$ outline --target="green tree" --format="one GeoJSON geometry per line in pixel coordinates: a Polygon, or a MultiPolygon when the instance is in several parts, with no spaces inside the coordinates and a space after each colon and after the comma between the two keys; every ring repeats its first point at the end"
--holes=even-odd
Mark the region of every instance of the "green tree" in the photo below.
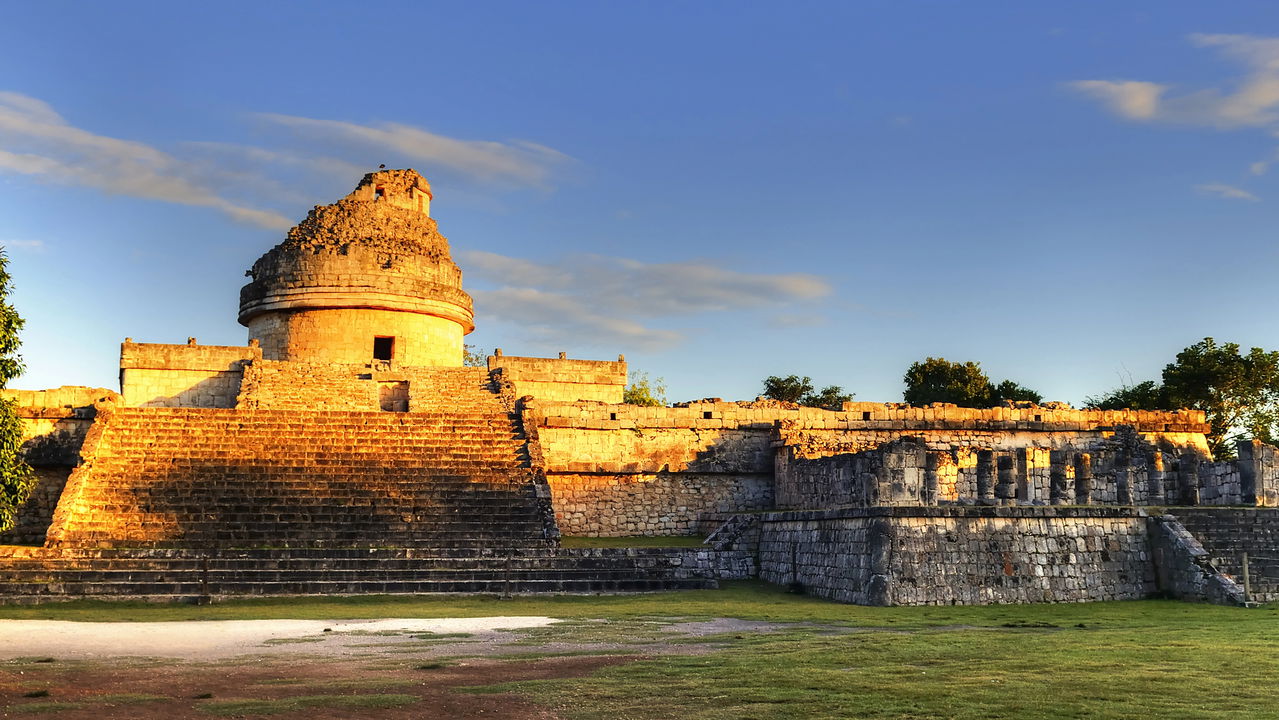
{"type": "Polygon", "coordinates": [[[1209,444],[1215,456],[1227,457],[1233,454],[1235,440],[1250,437],[1266,442],[1274,442],[1274,427],[1279,418],[1279,351],[1266,351],[1255,347],[1243,356],[1237,343],[1219,345],[1210,337],[1179,352],[1175,361],[1163,370],[1163,385],[1170,407],[1203,410],[1210,425],[1209,444]]]}
{"type": "Polygon", "coordinates": [[[763,396],[782,402],[800,403],[802,399],[814,390],[811,378],[806,376],[802,377],[794,375],[784,377],[772,376],[765,378],[763,396]]]}
{"type": "Polygon", "coordinates": [[[1003,380],[998,384],[991,387],[989,402],[992,406],[1001,404],[1007,401],[1040,403],[1043,399],[1041,394],[1035,391],[1009,380],[1003,380]]]}
{"type": "Polygon", "coordinates": [[[1170,402],[1162,384],[1150,380],[1132,385],[1125,384],[1101,396],[1090,396],[1085,399],[1085,408],[1099,410],[1119,410],[1123,409],[1146,410],[1170,410],[1170,402]]]}
{"type": "Polygon", "coordinates": [[[650,378],[646,372],[640,371],[630,371],[628,379],[628,384],[623,393],[623,403],[635,405],[658,407],[667,405],[665,382],[662,378],[650,378]]]}
{"type": "MultiPolygon", "coordinates": [[[[0,531],[10,529],[16,520],[17,510],[28,498],[34,483],[31,468],[21,459],[20,450],[22,444],[23,422],[17,415],[15,401],[3,398],[0,402],[0,531]]],[[[23,372],[24,366],[18,351],[20,344],[19,334],[25,322],[8,301],[12,290],[7,254],[0,248],[0,388],[7,387],[8,383],[23,372]]]]}
{"type": "Polygon", "coordinates": [[[839,386],[828,386],[816,391],[810,377],[791,375],[786,377],[772,376],[765,378],[763,396],[783,402],[788,402],[810,407],[818,407],[830,410],[841,410],[844,402],[852,401],[853,395],[845,391],[839,386]]]}
{"type": "Polygon", "coordinates": [[[1236,440],[1252,438],[1272,443],[1276,440],[1276,425],[1279,421],[1279,351],[1268,351],[1254,347],[1244,356],[1236,343],[1217,344],[1213,338],[1208,337],[1178,353],[1175,361],[1164,367],[1161,383],[1149,381],[1123,386],[1101,396],[1086,398],[1086,407],[1105,410],[1124,409],[1159,410],[1193,409],[1203,411],[1210,428],[1207,438],[1210,449],[1217,458],[1233,458],[1236,440]]]}
{"type": "Polygon", "coordinates": [[[964,407],[991,407],[1007,401],[1026,401],[1038,403],[1043,399],[1039,393],[1009,380],[993,384],[977,362],[952,362],[942,358],[929,357],[922,361],[912,363],[903,378],[906,387],[903,396],[906,403],[918,406],[934,403],[950,403],[964,407]]]}
{"type": "Polygon", "coordinates": [[[487,367],[487,356],[477,350],[476,346],[469,344],[464,344],[464,349],[463,366],[472,367],[487,367]]]}

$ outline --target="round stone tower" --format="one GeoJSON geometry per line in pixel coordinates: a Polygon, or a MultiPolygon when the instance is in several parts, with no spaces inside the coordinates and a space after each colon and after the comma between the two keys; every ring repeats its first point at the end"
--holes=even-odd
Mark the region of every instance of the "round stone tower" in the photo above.
{"type": "Polygon", "coordinates": [[[450,259],[448,244],[429,215],[430,186],[412,169],[380,171],[366,175],[353,192],[332,205],[316,206],[301,223],[291,229],[284,241],[258,259],[246,274],[253,279],[241,289],[239,322],[248,327],[249,338],[260,342],[265,359],[356,364],[390,360],[400,366],[461,366],[463,357],[463,336],[474,329],[472,299],[461,288],[461,271],[450,259]]]}

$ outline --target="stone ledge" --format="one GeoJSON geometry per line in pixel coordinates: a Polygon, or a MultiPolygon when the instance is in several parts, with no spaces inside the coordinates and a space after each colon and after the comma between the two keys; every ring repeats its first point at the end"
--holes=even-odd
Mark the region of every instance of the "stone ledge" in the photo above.
{"type": "Polygon", "coordinates": [[[921,507],[899,506],[879,506],[866,508],[840,508],[824,510],[798,510],[767,512],[760,515],[762,523],[826,520],[848,518],[869,518],[892,517],[916,518],[1143,518],[1148,515],[1142,508],[1111,506],[939,506],[921,507]]]}

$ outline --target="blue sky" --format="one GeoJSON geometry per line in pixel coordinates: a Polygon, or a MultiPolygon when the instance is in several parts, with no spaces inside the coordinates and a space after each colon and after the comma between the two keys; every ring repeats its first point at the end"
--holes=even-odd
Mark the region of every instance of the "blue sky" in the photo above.
{"type": "Polygon", "coordinates": [[[29,371],[16,386],[115,385],[120,340],[243,344],[246,334],[234,319],[243,272],[313,205],[333,202],[378,164],[419,169],[434,185],[433,211],[476,300],[478,328],[467,341],[513,354],[608,358],[624,352],[634,368],[665,378],[671,400],[754,397],[765,375],[796,373],[855,392],[859,400],[898,401],[905,367],[928,355],[979,361],[994,379],[1011,378],[1056,399],[1077,403],[1127,380],[1153,379],[1178,350],[1205,337],[1277,349],[1275,208],[1279,193],[1279,8],[1264,2],[974,2],[333,3],[10,3],[0,28],[0,242],[10,255],[29,371]]]}

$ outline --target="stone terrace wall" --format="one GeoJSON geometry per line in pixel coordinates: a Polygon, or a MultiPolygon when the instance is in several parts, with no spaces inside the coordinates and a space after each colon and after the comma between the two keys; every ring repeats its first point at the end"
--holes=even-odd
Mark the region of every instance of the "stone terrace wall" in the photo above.
{"type": "Polygon", "coordinates": [[[763,514],[760,522],[760,578],[779,584],[796,584],[807,593],[844,602],[871,605],[920,605],[1073,602],[1146,598],[1157,590],[1148,543],[1145,517],[1137,510],[1117,508],[874,508],[763,514]]]}
{"type": "Polygon", "coordinates": [[[499,371],[513,386],[517,396],[532,396],[544,402],[562,402],[595,401],[607,403],[621,403],[627,380],[627,365],[622,358],[615,362],[556,358],[539,358],[506,356],[497,354],[488,358],[489,371],[499,371]]]}
{"type": "Polygon", "coordinates": [[[200,346],[192,341],[185,345],[135,343],[128,339],[121,345],[120,373],[123,402],[127,407],[188,407],[227,408],[234,407],[240,389],[245,363],[262,357],[261,348],[254,346],[200,346]]]}
{"type": "Polygon", "coordinates": [[[644,535],[676,535],[705,534],[714,529],[714,521],[708,515],[772,508],[772,482],[765,476],[757,474],[724,474],[685,472],[597,475],[578,473],[548,473],[559,528],[563,534],[612,537],[644,535]]]}
{"type": "Polygon", "coordinates": [[[15,401],[18,415],[23,421],[22,457],[35,468],[36,481],[31,496],[18,512],[15,527],[0,535],[0,544],[39,544],[43,542],[55,508],[72,468],[79,462],[81,445],[95,417],[97,403],[117,401],[120,396],[112,390],[74,386],[64,386],[56,389],[32,391],[22,390],[0,390],[0,397],[15,401]]]}
{"type": "MultiPolygon", "coordinates": [[[[644,528],[663,533],[702,531],[702,518],[716,513],[770,509],[776,495],[778,505],[821,506],[862,503],[858,500],[837,501],[838,492],[796,500],[802,493],[785,484],[785,462],[792,466],[830,456],[872,450],[907,436],[921,438],[930,452],[954,452],[955,461],[941,465],[939,499],[976,495],[975,468],[978,449],[1019,450],[1033,497],[1048,498],[1051,449],[1063,447],[1092,448],[1117,436],[1119,423],[1133,423],[1146,443],[1207,455],[1202,413],[1080,411],[1051,408],[998,408],[982,410],[948,407],[915,408],[893,404],[849,403],[843,412],[788,406],[774,402],[730,403],[710,401],[665,408],[581,402],[563,403],[536,401],[529,403],[524,425],[539,427],[539,437],[563,530],[570,534],[627,534],[630,528],[644,528]],[[775,462],[775,442],[786,446],[775,462]]],[[[1105,501],[1113,483],[1099,481],[1098,502],[1105,501]]],[[[1145,489],[1144,478],[1131,480],[1138,493],[1145,489]]]]}
{"type": "MultiPolygon", "coordinates": [[[[775,407],[730,403],[701,403],[679,408],[660,408],[592,403],[548,403],[535,400],[525,406],[525,428],[536,427],[561,531],[566,534],[617,536],[640,534],[675,535],[710,531],[705,518],[722,513],[769,509],[773,506],[771,430],[779,412],[775,407]]],[[[797,410],[780,411],[796,417],[797,410]]]]}
{"type": "Polygon", "coordinates": [[[485,369],[468,367],[420,367],[396,368],[388,364],[349,365],[260,360],[246,366],[244,383],[236,406],[245,409],[373,411],[386,410],[416,412],[462,402],[464,397],[478,391],[490,392],[492,384],[485,369]]]}
{"type": "Polygon", "coordinates": [[[373,379],[373,371],[368,365],[344,365],[264,360],[258,360],[245,367],[244,378],[236,407],[245,409],[373,411],[379,408],[378,385],[373,379]]]}

